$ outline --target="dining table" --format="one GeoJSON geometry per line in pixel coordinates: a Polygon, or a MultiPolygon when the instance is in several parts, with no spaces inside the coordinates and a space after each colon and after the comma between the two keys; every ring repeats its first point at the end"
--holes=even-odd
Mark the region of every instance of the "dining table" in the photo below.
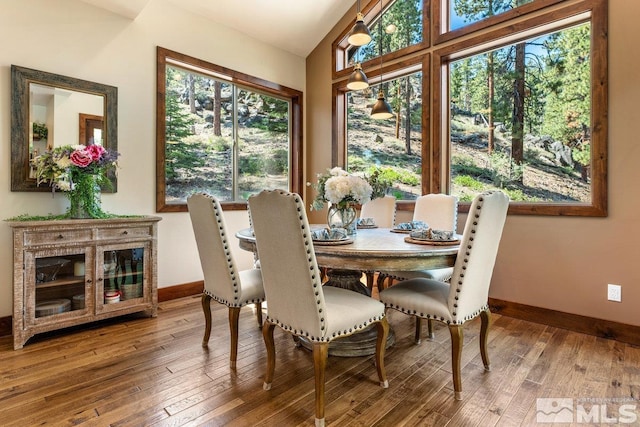
{"type": "MultiPolygon", "coordinates": [[[[364,272],[383,272],[391,275],[396,271],[412,271],[453,267],[459,248],[459,235],[455,235],[453,241],[429,241],[412,239],[408,230],[370,227],[358,229],[355,235],[351,235],[339,240],[314,240],[314,251],[318,266],[328,273],[323,286],[337,286],[371,296],[371,289],[360,281],[364,272]]],[[[375,329],[332,342],[328,354],[340,356],[356,356],[373,354],[375,350],[375,329]]],[[[241,249],[253,252],[257,259],[256,239],[251,228],[240,229],[236,234],[241,249]]],[[[327,226],[320,224],[312,224],[311,231],[319,230],[327,226]]],[[[393,334],[390,333],[389,346],[393,343],[393,334]]]]}

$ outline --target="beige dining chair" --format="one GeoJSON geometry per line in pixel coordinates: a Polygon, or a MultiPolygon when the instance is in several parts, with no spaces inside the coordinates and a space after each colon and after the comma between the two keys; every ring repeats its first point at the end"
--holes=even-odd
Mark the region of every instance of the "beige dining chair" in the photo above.
{"type": "MultiPolygon", "coordinates": [[[[457,218],[458,202],[456,196],[444,194],[427,194],[417,198],[415,204],[413,218],[414,221],[422,221],[428,224],[430,228],[438,230],[444,230],[456,232],[457,228],[457,218]]],[[[389,274],[387,276],[381,275],[377,283],[379,290],[384,289],[385,279],[389,286],[395,280],[405,280],[413,278],[427,278],[445,282],[449,281],[453,272],[453,268],[449,267],[444,268],[406,271],[400,271],[389,274]]],[[[429,338],[433,339],[433,326],[431,321],[428,321],[428,334],[429,338]]]]}
{"type": "MultiPolygon", "coordinates": [[[[362,205],[360,213],[360,218],[373,218],[376,226],[383,228],[391,228],[395,225],[396,207],[396,198],[392,196],[386,195],[386,196],[374,199],[367,202],[362,205]]],[[[371,292],[373,289],[376,271],[364,271],[367,282],[367,286],[371,292]]],[[[386,276],[383,272],[378,272],[378,282],[381,283],[385,280],[386,276]]]]}
{"type": "Polygon", "coordinates": [[[264,286],[268,302],[266,319],[263,328],[263,335],[267,351],[267,369],[263,389],[269,390],[273,382],[276,358],[274,339],[275,326],[312,343],[315,378],[315,426],[325,426],[324,411],[325,370],[330,342],[363,330],[372,325],[376,325],[377,333],[375,359],[380,386],[388,388],[384,362],[384,354],[389,328],[383,303],[359,293],[340,288],[322,285],[315,255],[311,232],[303,202],[299,195],[280,190],[265,190],[257,195],[251,196],[248,201],[252,217],[258,255],[260,260],[264,286]]]}
{"type": "Polygon", "coordinates": [[[361,207],[360,214],[360,218],[373,218],[376,226],[384,228],[391,228],[394,226],[396,213],[396,198],[392,196],[386,195],[387,196],[377,198],[364,203],[361,207]]]}
{"type": "Polygon", "coordinates": [[[215,197],[205,194],[194,194],[187,199],[189,213],[197,245],[201,265],[204,275],[204,289],[202,297],[202,306],[205,318],[205,331],[202,343],[203,348],[208,345],[212,326],[212,320],[210,304],[211,299],[227,306],[229,310],[230,346],[230,365],[233,370],[236,366],[238,342],[238,327],[241,308],[250,304],[255,304],[258,325],[262,327],[262,303],[265,299],[261,273],[260,269],[255,268],[244,270],[238,270],[231,251],[229,237],[227,233],[222,209],[220,203],[215,197]]]}
{"type": "Polygon", "coordinates": [[[451,335],[453,380],[455,398],[460,400],[462,390],[460,368],[463,339],[463,325],[468,321],[480,315],[481,319],[480,350],[485,370],[490,371],[490,365],[487,349],[487,343],[490,321],[490,312],[488,306],[488,293],[500,241],[509,203],[508,197],[500,191],[483,192],[475,197],[470,208],[453,271],[451,284],[427,278],[416,278],[400,282],[382,291],[379,296],[385,306],[416,317],[416,342],[419,338],[420,324],[419,319],[423,318],[439,321],[447,324],[451,335]]]}

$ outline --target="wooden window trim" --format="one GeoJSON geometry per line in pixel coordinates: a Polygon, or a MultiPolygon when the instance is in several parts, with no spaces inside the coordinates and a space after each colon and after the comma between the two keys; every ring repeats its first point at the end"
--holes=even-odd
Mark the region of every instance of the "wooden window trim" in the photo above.
{"type": "MultiPolygon", "coordinates": [[[[346,52],[350,45],[346,40],[355,22],[355,13],[354,18],[350,23],[340,34],[332,44],[332,79],[339,79],[346,78],[351,74],[352,70],[346,63],[346,52]]],[[[382,55],[382,61],[387,63],[423,50],[430,45],[430,32],[431,24],[430,20],[431,0],[423,0],[423,6],[422,17],[423,21],[422,38],[422,42],[382,55]]],[[[378,18],[380,11],[384,9],[395,0],[382,0],[382,8],[379,0],[370,0],[361,10],[364,16],[364,22],[368,26],[378,18]]],[[[381,58],[377,57],[361,63],[363,69],[366,70],[371,67],[379,66],[381,58]]]]}
{"type": "MultiPolygon", "coordinates": [[[[526,22],[520,22],[485,33],[436,50],[433,54],[433,84],[436,89],[449,81],[444,75],[448,73],[448,62],[454,57],[458,59],[477,54],[487,50],[485,46],[493,40],[507,40],[507,36],[513,35],[506,44],[532,37],[526,30],[535,27],[540,34],[569,27],[581,22],[591,22],[591,97],[591,128],[592,132],[591,157],[592,180],[591,185],[591,203],[560,203],[544,202],[536,203],[510,202],[509,213],[514,214],[574,216],[591,216],[602,217],[607,216],[607,156],[608,148],[607,61],[607,9],[605,1],[595,0],[587,0],[533,18],[526,22]],[[587,18],[570,19],[586,13],[590,14],[587,18]],[[544,24],[553,25],[548,31],[544,24]],[[463,51],[465,55],[456,55],[463,51]]],[[[437,155],[434,150],[434,163],[450,167],[450,160],[448,115],[449,109],[444,106],[448,86],[439,92],[443,95],[438,97],[434,90],[432,109],[434,113],[433,140],[436,147],[442,147],[442,152],[437,155]]],[[[449,169],[443,174],[436,176],[444,181],[435,181],[431,192],[449,192],[449,169]]],[[[459,208],[461,212],[468,212],[470,203],[460,203],[459,208]]]]}
{"type": "MultiPolygon", "coordinates": [[[[301,194],[304,187],[303,180],[303,146],[302,142],[303,128],[303,93],[297,90],[246,74],[229,69],[203,60],[157,46],[157,72],[156,76],[157,84],[156,115],[156,212],[188,212],[187,204],[167,204],[166,200],[165,139],[166,125],[165,121],[166,111],[166,64],[172,60],[226,76],[230,82],[244,88],[253,90],[289,100],[291,104],[290,120],[291,126],[290,168],[289,172],[291,191],[301,194]]],[[[247,202],[220,202],[224,210],[247,210],[247,202]]]]}
{"type": "MultiPolygon", "coordinates": [[[[383,81],[390,79],[389,74],[400,72],[417,57],[427,58],[427,66],[423,68],[423,194],[446,191],[450,174],[449,147],[442,141],[448,138],[448,126],[443,127],[442,120],[449,111],[443,109],[443,100],[447,98],[448,88],[442,88],[444,63],[452,59],[462,57],[459,52],[464,51],[467,56],[474,46],[486,46],[490,41],[511,38],[521,32],[520,39],[530,38],[531,34],[545,32],[538,28],[550,25],[555,29],[562,29],[563,25],[556,22],[566,20],[569,27],[579,21],[570,19],[582,14],[589,14],[588,19],[581,19],[582,22],[591,22],[591,94],[592,98],[591,121],[592,142],[591,155],[591,203],[526,203],[510,202],[509,214],[606,217],[608,213],[608,62],[608,0],[579,0],[572,2],[561,0],[538,0],[507,12],[444,34],[440,34],[441,6],[439,1],[425,0],[431,7],[434,24],[431,38],[434,42],[434,46],[421,47],[410,52],[400,51],[381,57],[386,64],[382,70],[383,81]],[[425,105],[425,99],[431,99],[431,105],[425,105]],[[529,14],[526,20],[521,18],[529,14]],[[447,162],[442,161],[446,155],[447,162]]],[[[336,59],[340,53],[339,49],[354,22],[338,36],[334,43],[333,70],[334,82],[332,86],[333,97],[332,166],[344,165],[346,158],[346,87],[348,72],[336,73],[336,59]]],[[[378,82],[380,58],[362,64],[371,82],[378,82]]],[[[413,201],[399,201],[398,210],[413,210],[413,201]]],[[[370,14],[374,11],[371,1],[363,10],[370,14]]],[[[468,211],[469,203],[460,203],[460,212],[468,211]]],[[[392,0],[387,0],[382,4],[386,5],[392,0]]]]}

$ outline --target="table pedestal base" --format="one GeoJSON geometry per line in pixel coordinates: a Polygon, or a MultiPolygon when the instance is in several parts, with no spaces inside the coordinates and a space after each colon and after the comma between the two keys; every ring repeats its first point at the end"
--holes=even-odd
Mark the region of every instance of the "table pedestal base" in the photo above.
{"type": "MultiPolygon", "coordinates": [[[[377,333],[376,325],[371,325],[362,331],[330,342],[328,352],[330,356],[347,357],[356,357],[373,355],[376,351],[377,333]]],[[[312,350],[313,346],[312,342],[303,337],[299,337],[298,342],[304,349],[312,350]]],[[[390,328],[385,348],[389,348],[395,341],[394,331],[390,328]]]]}
{"type": "MultiPolygon", "coordinates": [[[[349,357],[367,356],[375,354],[377,338],[377,329],[375,325],[371,325],[362,331],[330,342],[328,351],[330,356],[349,357]]],[[[359,271],[336,269],[332,269],[327,272],[329,279],[325,282],[324,286],[331,286],[343,288],[363,294],[371,298],[371,293],[367,286],[360,281],[363,274],[359,271]]],[[[390,328],[385,348],[389,348],[395,341],[394,331],[390,328]]],[[[299,344],[306,349],[312,350],[312,343],[303,337],[299,337],[299,344]]]]}

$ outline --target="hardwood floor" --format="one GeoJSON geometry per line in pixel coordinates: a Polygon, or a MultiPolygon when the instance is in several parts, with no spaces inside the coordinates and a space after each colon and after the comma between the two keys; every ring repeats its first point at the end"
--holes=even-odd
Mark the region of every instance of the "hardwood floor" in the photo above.
{"type": "MultiPolygon", "coordinates": [[[[157,319],[126,317],[32,339],[22,350],[12,351],[11,337],[0,338],[0,426],[67,425],[106,426],[221,426],[313,426],[314,412],[314,386],[312,356],[307,350],[295,347],[289,335],[276,328],[276,373],[271,391],[261,389],[266,365],[263,338],[250,308],[241,312],[237,371],[229,370],[229,339],[226,307],[212,303],[214,325],[208,350],[201,347],[204,322],[199,297],[190,297],[161,303],[157,319]]],[[[465,344],[462,357],[463,401],[453,400],[449,334],[446,326],[436,323],[435,340],[413,345],[413,319],[392,310],[388,316],[396,334],[396,344],[387,350],[385,359],[390,385],[386,390],[379,387],[372,357],[350,358],[330,357],[327,365],[326,418],[328,426],[496,426],[543,425],[536,423],[536,398],[570,398],[590,411],[595,398],[597,404],[606,404],[608,418],[618,418],[619,425],[640,425],[640,349],[631,345],[497,315],[493,317],[489,348],[493,371],[484,373],[478,345],[479,319],[465,327],[465,344]],[[623,404],[635,406],[620,416],[618,409],[623,404]]]]}

